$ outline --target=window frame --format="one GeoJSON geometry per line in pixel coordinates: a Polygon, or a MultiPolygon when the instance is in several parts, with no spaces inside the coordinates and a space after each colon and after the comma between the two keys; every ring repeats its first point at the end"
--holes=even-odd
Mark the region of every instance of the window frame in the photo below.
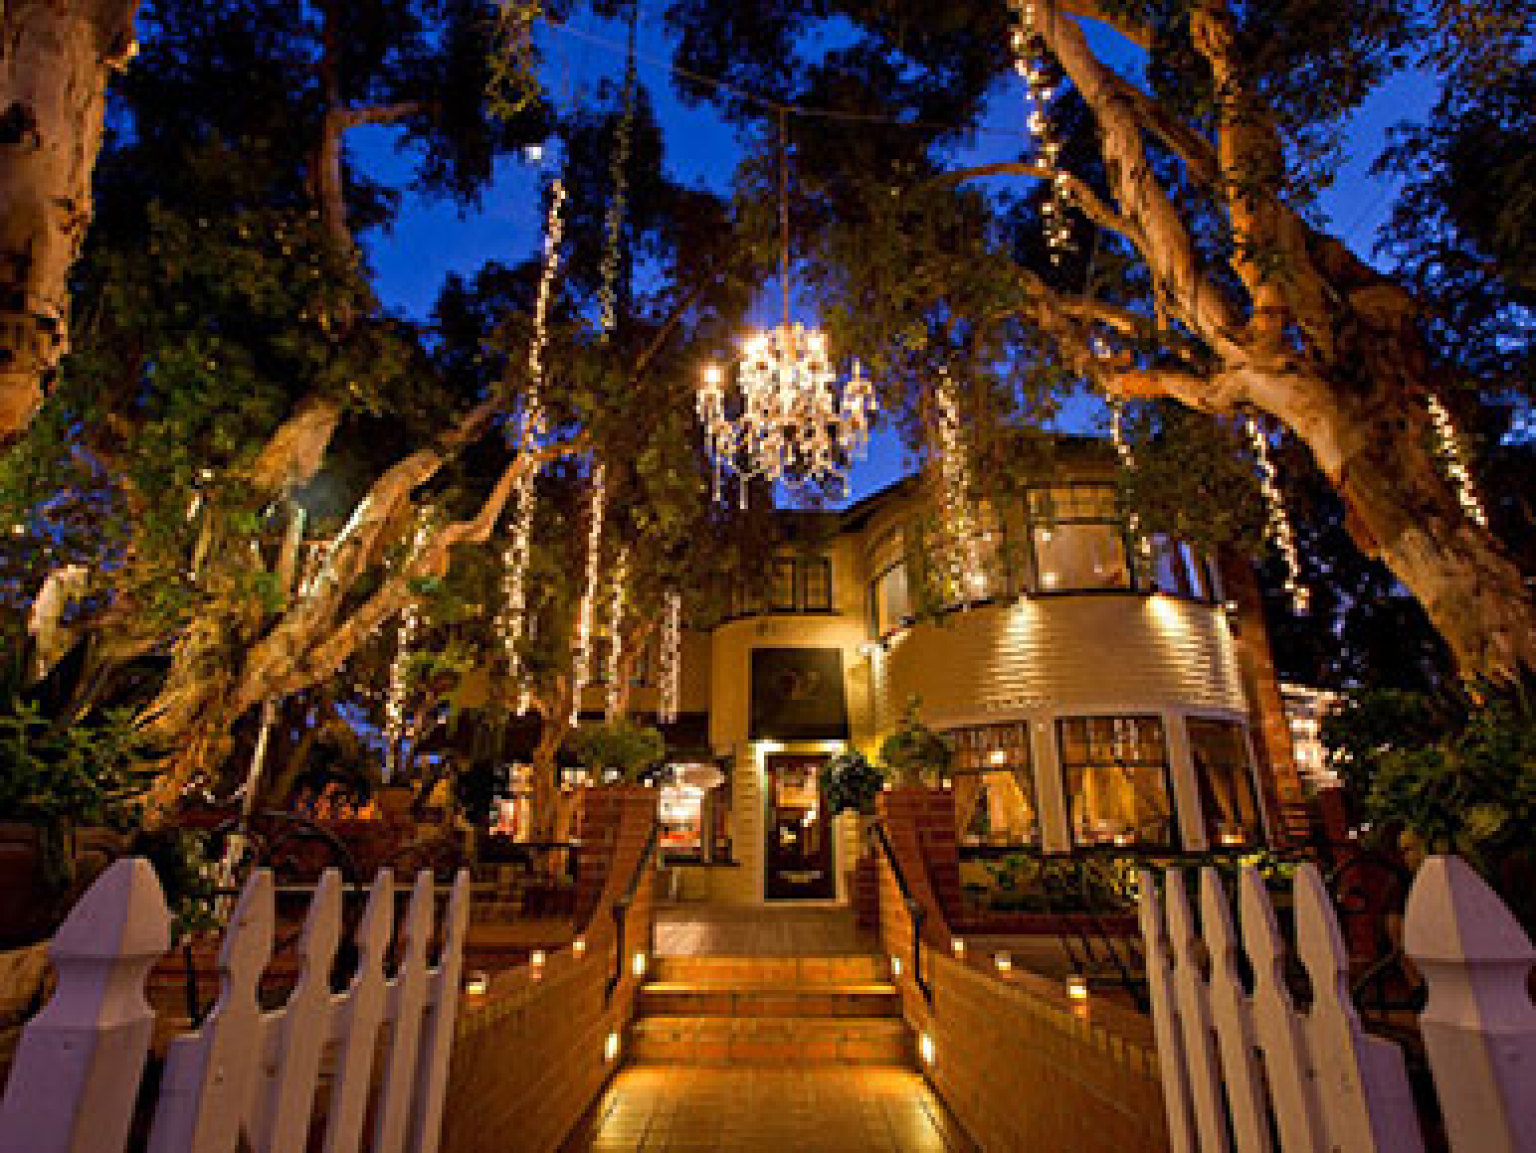
{"type": "MultiPolygon", "coordinates": [[[[1183,852],[1184,846],[1178,795],[1173,777],[1168,719],[1161,714],[1153,712],[1099,713],[1057,714],[1054,718],[1053,730],[1056,758],[1063,798],[1063,814],[1071,852],[1112,851],[1183,852]],[[1088,764],[1074,766],[1066,757],[1062,726],[1074,721],[1091,722],[1096,720],[1113,722],[1119,720],[1156,721],[1159,727],[1162,749],[1161,769],[1164,794],[1168,801],[1168,819],[1170,836],[1166,842],[1152,842],[1136,839],[1125,845],[1097,842],[1084,843],[1079,840],[1074,809],[1075,794],[1071,787],[1069,772],[1072,767],[1084,768],[1101,767],[1088,764]]],[[[1113,762],[1138,768],[1155,766],[1153,762],[1113,762]]]]}
{"type": "Polygon", "coordinates": [[[1030,594],[1038,596],[1087,596],[1135,594],[1143,591],[1139,577],[1139,565],[1126,517],[1118,511],[1112,516],[1085,517],[1081,516],[1054,517],[1048,520],[1037,517],[1031,497],[1036,492],[1049,493],[1054,490],[1089,488],[1106,490],[1110,494],[1112,506],[1118,509],[1114,483],[1109,481],[1071,480],[1062,482],[1028,485],[1023,496],[1024,530],[1026,539],[1027,577],[1030,594]],[[1076,525],[1110,526],[1119,541],[1124,562],[1126,584],[1121,587],[1095,587],[1049,588],[1045,586],[1039,554],[1037,535],[1039,529],[1076,525]]]}
{"type": "Polygon", "coordinates": [[[835,587],[833,581],[833,569],[831,557],[823,556],[799,558],[797,564],[797,591],[800,602],[800,611],[805,614],[832,613],[836,611],[835,587]],[[824,575],[825,603],[811,604],[810,575],[813,571],[819,571],[824,575]]]}
{"type": "Polygon", "coordinates": [[[1270,842],[1270,832],[1252,739],[1251,726],[1245,721],[1230,717],[1196,714],[1187,714],[1182,717],[1185,740],[1189,750],[1191,775],[1200,812],[1200,825],[1209,851],[1251,852],[1266,847],[1270,842]],[[1205,785],[1201,778],[1201,769],[1195,755],[1194,725],[1222,725],[1235,729],[1243,764],[1242,778],[1245,782],[1256,819],[1256,840],[1245,840],[1242,845],[1222,845],[1215,824],[1215,813],[1206,810],[1205,785]]]}
{"type": "Polygon", "coordinates": [[[766,613],[773,614],[793,613],[797,611],[799,598],[799,571],[797,558],[780,556],[773,558],[766,599],[766,613]],[[779,598],[780,582],[787,573],[787,586],[788,597],[787,602],[779,598]]]}

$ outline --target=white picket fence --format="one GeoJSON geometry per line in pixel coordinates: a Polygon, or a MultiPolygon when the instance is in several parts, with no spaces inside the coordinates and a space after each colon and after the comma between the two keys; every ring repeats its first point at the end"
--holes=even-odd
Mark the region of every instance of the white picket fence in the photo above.
{"type": "MultiPolygon", "coordinates": [[[[1252,868],[1243,869],[1239,881],[1240,939],[1215,870],[1201,869],[1198,926],[1179,870],[1167,870],[1161,896],[1150,871],[1139,874],[1141,924],[1171,1144],[1176,1153],[1324,1153],[1417,1153],[1425,1147],[1399,1046],[1365,1032],[1349,995],[1346,953],[1334,909],[1316,867],[1303,865],[1294,884],[1296,955],[1305,968],[1313,994],[1309,1010],[1299,1012],[1282,977],[1286,949],[1264,883],[1252,868]],[[1253,992],[1245,991],[1239,968],[1240,950],[1253,968],[1253,992]]],[[[1468,865],[1454,857],[1432,857],[1422,866],[1410,892],[1405,918],[1405,951],[1427,981],[1428,999],[1419,1024],[1453,1153],[1536,1153],[1536,1016],[1527,983],[1536,952],[1511,913],[1468,865]]]]}
{"type": "MultiPolygon", "coordinates": [[[[246,884],[233,912],[219,955],[220,996],[200,1027],[170,1041],[148,1141],[149,1153],[299,1153],[307,1147],[317,1096],[325,1081],[324,1153],[358,1153],[369,1131],[373,1153],[433,1153],[438,1146],[469,908],[469,876],[461,872],[451,889],[436,964],[428,964],[436,898],[430,873],[419,873],[401,924],[397,971],[387,977],[384,963],[395,928],[395,887],[388,869],[377,875],[355,937],[359,962],[348,989],[333,994],[329,981],[343,926],[340,874],[328,869],[315,889],[297,948],[300,973],[284,1006],[267,1012],[257,1004],[257,986],[273,952],[275,914],[272,874],[259,869],[246,884]]],[[[74,908],[49,947],[59,980],[53,997],[24,1030],[0,1107],[0,1153],[124,1153],[151,1042],[155,1016],[144,996],[148,973],[169,948],[169,914],[154,870],[142,859],[123,859],[106,871],[74,908]]]]}

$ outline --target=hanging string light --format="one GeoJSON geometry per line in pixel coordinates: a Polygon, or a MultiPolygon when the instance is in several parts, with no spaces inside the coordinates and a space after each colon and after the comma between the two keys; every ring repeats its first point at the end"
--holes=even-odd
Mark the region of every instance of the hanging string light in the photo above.
{"type": "Polygon", "coordinates": [[[628,45],[621,111],[610,168],[611,195],[605,217],[605,241],[599,294],[601,339],[606,342],[616,327],[618,316],[618,285],[620,269],[620,246],[627,202],[628,182],[627,168],[631,150],[636,108],[637,70],[636,35],[638,3],[632,3],[628,34],[628,45]]]}
{"type": "Polygon", "coordinates": [[[617,718],[623,694],[621,690],[623,643],[622,626],[626,602],[629,561],[629,548],[627,544],[620,547],[615,566],[610,606],[606,671],[607,690],[605,717],[611,723],[617,718]]]}
{"type": "Polygon", "coordinates": [[[1431,393],[1427,397],[1426,402],[1437,440],[1438,453],[1447,476],[1456,491],[1459,502],[1469,518],[1482,527],[1488,527],[1488,518],[1467,464],[1459,433],[1450,414],[1438,397],[1431,393]]]}
{"type": "Polygon", "coordinates": [[[594,464],[591,482],[585,579],[582,596],[579,603],[573,647],[572,695],[570,720],[573,725],[579,719],[581,695],[590,679],[591,667],[591,636],[595,602],[599,585],[602,539],[606,506],[606,467],[599,461],[594,464]]]}
{"type": "Polygon", "coordinates": [[[674,724],[678,718],[680,699],[681,645],[681,619],[682,599],[680,593],[671,589],[666,595],[666,602],[661,643],[660,696],[658,711],[658,721],[662,724],[674,724]]]}
{"type": "Polygon", "coordinates": [[[1056,92],[1053,80],[1054,66],[1043,39],[1035,29],[1036,5],[1032,0],[1012,0],[1012,5],[1020,23],[1010,35],[1016,70],[1025,81],[1029,107],[1025,122],[1029,132],[1035,139],[1039,156],[1048,173],[1048,189],[1042,208],[1043,230],[1052,264],[1074,249],[1069,221],[1071,198],[1070,176],[1057,168],[1063,144],[1050,113],[1050,103],[1056,92]]]}
{"type": "Polygon", "coordinates": [[[1294,611],[1299,614],[1307,612],[1310,601],[1310,590],[1301,582],[1301,567],[1293,528],[1278,484],[1276,467],[1271,458],[1268,438],[1253,415],[1245,415],[1245,428],[1259,467],[1261,489],[1267,508],[1267,536],[1280,554],[1286,567],[1285,590],[1290,597],[1294,611]]]}
{"type": "MultiPolygon", "coordinates": [[[[1121,467],[1129,474],[1135,471],[1135,457],[1133,448],[1124,433],[1124,403],[1118,396],[1108,395],[1106,399],[1110,410],[1111,436],[1121,467]]],[[[1138,552],[1144,565],[1150,566],[1152,558],[1152,541],[1142,530],[1138,513],[1133,509],[1127,511],[1127,525],[1136,543],[1138,552]]],[[[1096,355],[1099,346],[1095,346],[1096,355]]]]}
{"type": "Polygon", "coordinates": [[[936,423],[947,542],[947,565],[955,596],[966,602],[985,596],[987,580],[980,552],[978,527],[970,499],[972,480],[967,446],[963,436],[957,387],[946,370],[941,367],[939,384],[935,390],[936,423]]]}
{"type": "MultiPolygon", "coordinates": [[[[390,672],[389,688],[385,703],[385,780],[391,779],[400,766],[400,742],[404,733],[405,703],[409,688],[408,679],[413,645],[419,626],[419,610],[413,598],[404,607],[396,634],[396,649],[390,672]]],[[[405,564],[408,571],[419,556],[430,536],[431,509],[425,507],[418,511],[416,528],[405,564]]]]}
{"type": "MultiPolygon", "coordinates": [[[[536,300],[528,360],[529,374],[519,446],[521,452],[533,452],[547,429],[542,393],[544,374],[543,356],[548,344],[548,317],[560,260],[559,251],[563,236],[563,208],[567,194],[562,181],[557,178],[553,183],[545,230],[542,271],[536,300]]],[[[519,475],[514,491],[514,517],[511,536],[503,553],[503,601],[496,625],[507,656],[510,680],[515,684],[521,674],[521,658],[518,646],[524,634],[526,613],[526,578],[536,502],[538,467],[532,464],[519,475]]],[[[526,712],[526,707],[518,707],[519,714],[526,712]]]]}

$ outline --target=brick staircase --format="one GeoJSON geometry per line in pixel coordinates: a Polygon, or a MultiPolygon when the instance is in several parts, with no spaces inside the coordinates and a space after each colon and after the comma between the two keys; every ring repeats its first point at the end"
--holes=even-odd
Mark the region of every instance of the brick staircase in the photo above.
{"type": "Polygon", "coordinates": [[[869,955],[835,956],[676,956],[655,958],[648,981],[639,990],[628,1050],[632,1063],[655,1065],[795,1065],[812,1064],[911,1065],[914,1059],[911,1033],[901,1015],[900,999],[883,958],[869,955]]]}

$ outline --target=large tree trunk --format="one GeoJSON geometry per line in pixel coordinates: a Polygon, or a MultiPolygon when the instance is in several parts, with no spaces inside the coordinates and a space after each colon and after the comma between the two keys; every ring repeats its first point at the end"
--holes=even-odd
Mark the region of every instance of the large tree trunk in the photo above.
{"type": "Polygon", "coordinates": [[[92,216],[91,177],[101,142],[108,75],[131,57],[134,49],[133,22],[138,0],[11,0],[0,7],[0,444],[22,434],[46,394],[68,345],[68,276],[92,216]]]}

